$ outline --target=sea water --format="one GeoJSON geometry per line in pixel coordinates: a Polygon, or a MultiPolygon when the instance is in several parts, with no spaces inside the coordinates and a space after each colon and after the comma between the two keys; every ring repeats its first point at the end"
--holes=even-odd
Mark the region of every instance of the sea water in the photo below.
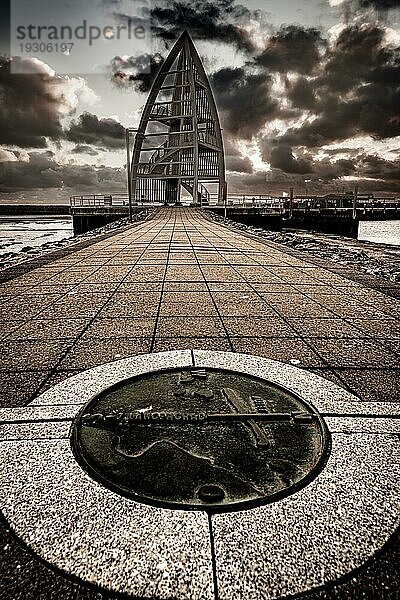
{"type": "Polygon", "coordinates": [[[359,225],[358,236],[359,240],[375,242],[375,243],[384,244],[400,245],[400,220],[389,220],[385,221],[360,221],[359,225]]]}
{"type": "Polygon", "coordinates": [[[48,215],[34,216],[31,215],[27,216],[0,216],[0,256],[9,253],[17,253],[23,250],[26,251],[31,248],[36,248],[45,244],[62,240],[73,236],[73,227],[72,218],[67,216],[54,216],[48,215]]]}

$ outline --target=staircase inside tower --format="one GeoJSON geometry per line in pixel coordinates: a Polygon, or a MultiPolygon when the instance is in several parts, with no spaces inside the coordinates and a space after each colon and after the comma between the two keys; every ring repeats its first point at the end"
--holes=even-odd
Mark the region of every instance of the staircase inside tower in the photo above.
{"type": "MultiPolygon", "coordinates": [[[[199,204],[203,206],[210,204],[210,193],[208,189],[204,185],[199,182],[198,185],[197,199],[195,200],[199,204]]],[[[193,186],[190,181],[186,183],[183,179],[181,182],[182,186],[192,197],[194,196],[193,191],[193,186]]]]}

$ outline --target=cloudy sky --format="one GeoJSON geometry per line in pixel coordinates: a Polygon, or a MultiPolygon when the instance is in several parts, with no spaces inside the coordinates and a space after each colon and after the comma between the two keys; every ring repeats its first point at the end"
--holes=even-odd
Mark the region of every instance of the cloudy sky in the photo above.
{"type": "Polygon", "coordinates": [[[107,35],[93,41],[81,40],[71,49],[27,51],[26,43],[37,39],[16,34],[26,0],[11,0],[11,23],[6,7],[0,22],[0,201],[66,201],[70,194],[125,191],[124,126],[135,127],[156,70],[183,29],[188,29],[205,64],[219,106],[224,136],[229,192],[245,194],[281,193],[293,185],[296,193],[344,191],[358,184],[360,190],[400,195],[400,0],[247,0],[244,4],[234,0],[87,0],[83,8],[73,0],[28,0],[43,25],[54,24],[53,45],[62,25],[75,27],[83,22],[115,28],[130,23],[137,33],[133,39],[121,33],[120,40],[107,35]],[[59,18],[49,15],[46,6],[57,7],[59,18]]]}

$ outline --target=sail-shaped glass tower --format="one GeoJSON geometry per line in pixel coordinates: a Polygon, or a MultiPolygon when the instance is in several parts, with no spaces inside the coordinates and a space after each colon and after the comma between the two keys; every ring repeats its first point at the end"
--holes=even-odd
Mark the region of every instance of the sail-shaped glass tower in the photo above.
{"type": "Polygon", "coordinates": [[[174,203],[180,201],[182,188],[192,196],[193,202],[202,204],[208,201],[213,190],[218,194],[218,201],[222,202],[226,192],[225,179],[225,166],[222,134],[216,106],[211,87],[200,58],[189,34],[185,31],[177,41],[161,67],[154,81],[135,136],[131,164],[131,192],[133,202],[151,202],[174,203]]]}

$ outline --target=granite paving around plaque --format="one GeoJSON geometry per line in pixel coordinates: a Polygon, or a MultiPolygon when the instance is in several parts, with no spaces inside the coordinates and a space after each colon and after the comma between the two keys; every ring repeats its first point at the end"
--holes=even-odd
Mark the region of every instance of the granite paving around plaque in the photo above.
{"type": "Polygon", "coordinates": [[[354,571],[379,550],[397,527],[398,477],[395,464],[399,430],[396,403],[365,403],[336,385],[297,367],[251,355],[197,350],[141,355],[101,365],[60,382],[25,408],[1,410],[0,439],[3,457],[4,494],[0,505],[14,532],[41,558],[72,575],[111,590],[151,598],[214,598],[218,587],[218,598],[277,598],[320,586],[354,571]]]}

